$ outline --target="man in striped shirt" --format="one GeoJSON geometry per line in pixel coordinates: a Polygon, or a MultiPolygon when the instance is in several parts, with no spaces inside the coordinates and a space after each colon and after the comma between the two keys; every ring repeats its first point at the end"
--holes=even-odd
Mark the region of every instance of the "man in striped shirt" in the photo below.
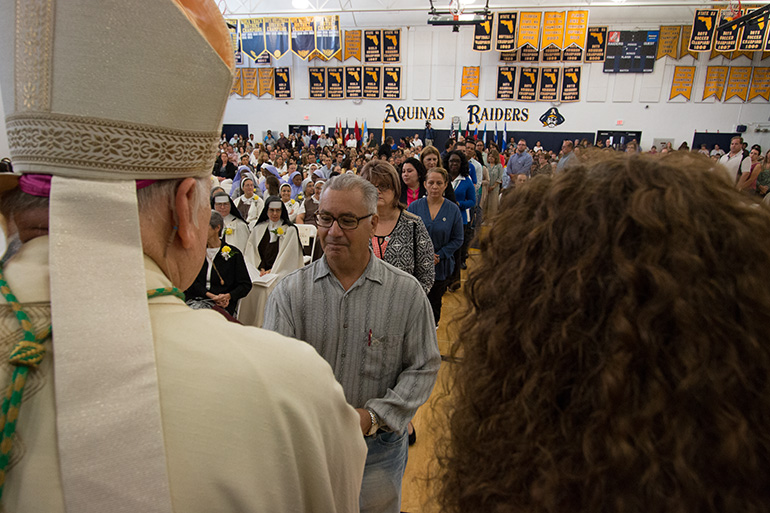
{"type": "Polygon", "coordinates": [[[358,411],[368,450],[360,499],[361,512],[400,512],[401,477],[405,471],[408,450],[406,428],[419,406],[427,400],[435,383],[440,360],[432,314],[426,295],[415,278],[374,257],[368,245],[378,222],[377,209],[378,191],[371,183],[355,175],[344,174],[333,178],[324,187],[316,217],[318,233],[324,252],[323,258],[285,277],[268,298],[264,327],[279,333],[307,341],[329,362],[350,403],[358,411]]]}

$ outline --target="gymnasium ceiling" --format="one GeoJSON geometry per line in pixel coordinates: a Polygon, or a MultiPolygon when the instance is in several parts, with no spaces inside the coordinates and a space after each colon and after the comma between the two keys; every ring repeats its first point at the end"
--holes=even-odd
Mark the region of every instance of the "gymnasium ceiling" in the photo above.
{"type": "MultiPolygon", "coordinates": [[[[316,14],[339,14],[342,28],[365,27],[397,27],[426,26],[430,0],[216,0],[224,14],[235,17],[280,16],[294,16],[316,14]],[[296,8],[292,4],[300,5],[304,4],[310,7],[296,8]]],[[[489,0],[490,10],[564,10],[580,8],[590,8],[590,24],[622,25],[626,27],[668,24],[682,24],[692,21],[695,9],[728,5],[728,1],[685,0],[489,0]]],[[[474,1],[465,11],[483,8],[485,0],[460,0],[464,3],[474,1]]],[[[448,10],[449,0],[434,0],[435,9],[448,10]]]]}

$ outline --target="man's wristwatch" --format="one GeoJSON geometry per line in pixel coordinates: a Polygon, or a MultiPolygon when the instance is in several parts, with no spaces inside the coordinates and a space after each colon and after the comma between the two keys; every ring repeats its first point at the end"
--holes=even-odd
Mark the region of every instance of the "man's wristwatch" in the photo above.
{"type": "Polygon", "coordinates": [[[366,408],[370,416],[371,422],[371,426],[369,430],[365,436],[371,436],[375,435],[378,430],[380,426],[379,420],[377,416],[373,410],[366,408]]]}

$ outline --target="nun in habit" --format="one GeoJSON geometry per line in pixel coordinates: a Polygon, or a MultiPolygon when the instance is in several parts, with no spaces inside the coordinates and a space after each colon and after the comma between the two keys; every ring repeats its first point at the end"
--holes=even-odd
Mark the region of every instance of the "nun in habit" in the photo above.
{"type": "Polygon", "coordinates": [[[224,223],[224,228],[222,238],[226,244],[234,246],[243,252],[249,237],[249,229],[245,220],[229,196],[223,191],[218,191],[213,194],[212,201],[212,209],[217,211],[223,217],[224,223]]]}
{"type": "Polygon", "coordinates": [[[248,173],[241,179],[240,186],[243,193],[234,199],[233,203],[246,221],[251,228],[256,222],[264,207],[264,201],[256,193],[256,181],[252,173],[248,173]]]}
{"type": "Polygon", "coordinates": [[[239,309],[238,318],[243,324],[261,327],[264,319],[264,311],[268,296],[280,279],[287,274],[303,266],[303,252],[297,228],[289,219],[289,214],[279,196],[271,196],[266,200],[265,205],[249,237],[244,254],[254,286],[248,296],[242,300],[239,309]]]}
{"type": "Polygon", "coordinates": [[[291,196],[292,192],[291,185],[287,183],[283,183],[280,188],[280,198],[284,204],[287,210],[290,222],[294,223],[298,214],[300,206],[300,202],[291,196]]]}

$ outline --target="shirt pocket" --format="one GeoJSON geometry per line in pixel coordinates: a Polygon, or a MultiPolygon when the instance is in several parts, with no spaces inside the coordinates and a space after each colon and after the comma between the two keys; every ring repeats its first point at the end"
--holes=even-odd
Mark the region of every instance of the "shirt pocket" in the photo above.
{"type": "Polygon", "coordinates": [[[397,376],[400,371],[400,364],[401,344],[403,339],[403,335],[387,334],[379,336],[372,334],[371,341],[367,340],[362,370],[362,374],[365,379],[379,383],[385,381],[390,386],[397,376]]]}

